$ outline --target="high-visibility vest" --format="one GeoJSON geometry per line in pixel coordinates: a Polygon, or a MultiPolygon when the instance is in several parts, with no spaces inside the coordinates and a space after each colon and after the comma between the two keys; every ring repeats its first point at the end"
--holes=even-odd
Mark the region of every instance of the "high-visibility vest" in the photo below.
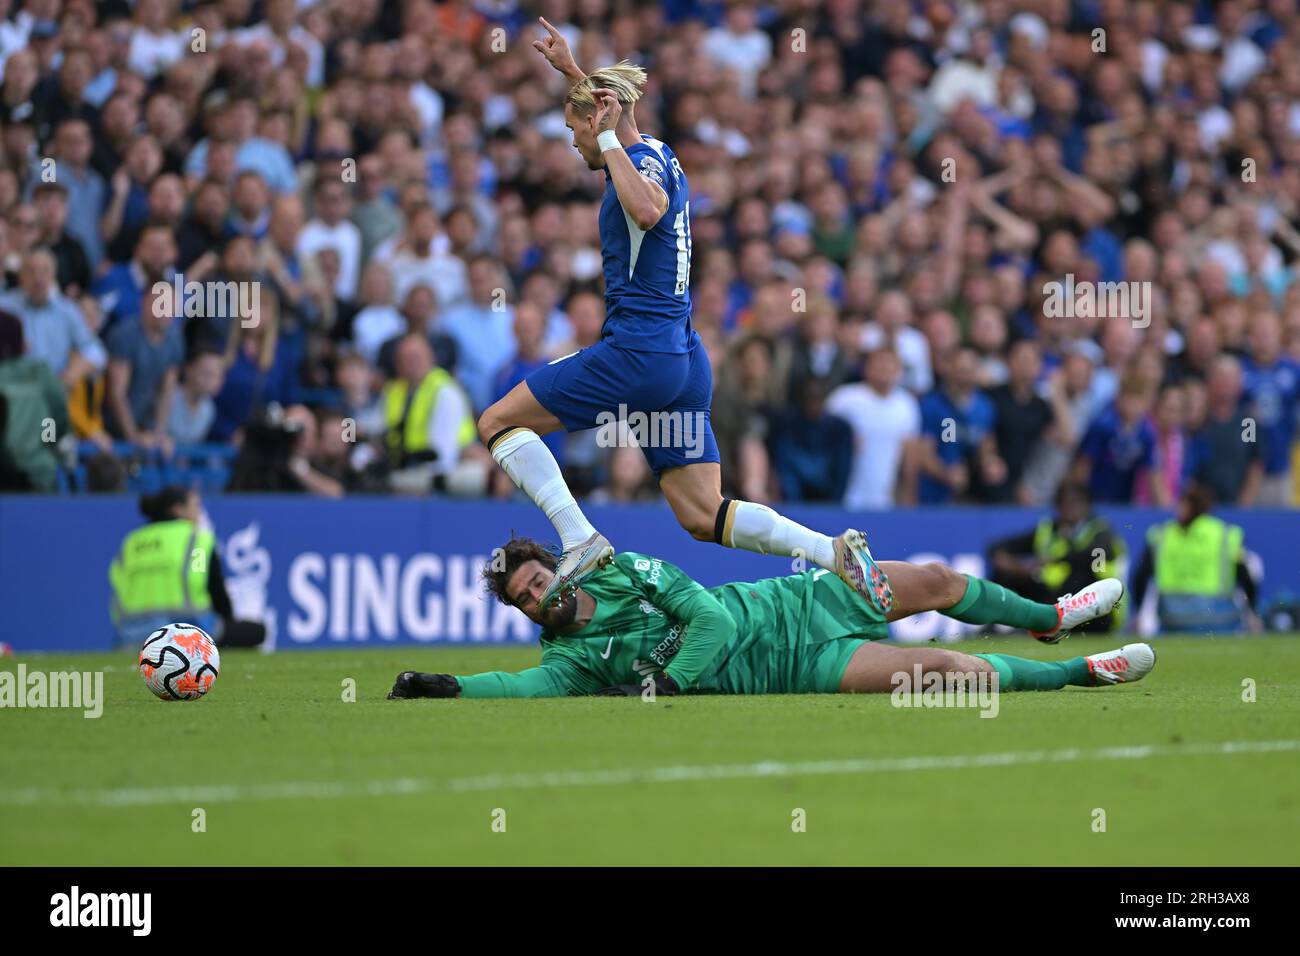
{"type": "Polygon", "coordinates": [[[1210,515],[1200,515],[1184,529],[1175,520],[1150,528],[1147,539],[1153,551],[1156,585],[1162,595],[1194,595],[1230,598],[1235,591],[1237,566],[1242,556],[1243,532],[1239,526],[1230,525],[1210,515]]]}
{"type": "MultiPolygon", "coordinates": [[[[1088,549],[1095,537],[1105,528],[1105,523],[1095,517],[1084,523],[1071,539],[1058,533],[1052,518],[1044,518],[1036,525],[1033,542],[1034,554],[1043,564],[1040,574],[1043,584],[1054,591],[1060,589],[1069,577],[1071,571],[1068,559],[1070,552],[1088,549]]],[[[1114,576],[1117,555],[1105,554],[1105,566],[1097,578],[1114,576]]]]}
{"type": "Polygon", "coordinates": [[[180,621],[188,614],[206,611],[211,607],[208,585],[211,561],[215,550],[215,537],[211,531],[199,529],[191,522],[183,518],[148,524],[128,534],[110,567],[109,576],[113,592],[114,618],[161,612],[174,612],[180,621]]]}
{"type": "MultiPolygon", "coordinates": [[[[443,369],[435,368],[420,382],[407,410],[408,383],[403,379],[390,380],[383,388],[386,430],[385,437],[392,461],[400,466],[408,456],[430,450],[429,427],[439,396],[445,388],[455,387],[454,378],[443,369]]],[[[476,432],[474,419],[467,414],[458,426],[457,438],[459,447],[463,447],[473,442],[476,432]]]]}

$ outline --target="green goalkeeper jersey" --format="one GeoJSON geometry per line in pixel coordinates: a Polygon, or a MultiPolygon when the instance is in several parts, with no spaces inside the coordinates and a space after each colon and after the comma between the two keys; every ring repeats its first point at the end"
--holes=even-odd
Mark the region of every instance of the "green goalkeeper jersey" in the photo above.
{"type": "Polygon", "coordinates": [[[610,685],[639,684],[648,676],[664,670],[686,693],[835,693],[850,656],[865,641],[889,636],[885,619],[834,574],[824,570],[706,589],[669,562],[636,553],[620,553],[608,567],[586,579],[580,587],[597,603],[591,620],[578,631],[563,635],[541,631],[542,664],[519,672],[495,672],[458,677],[464,697],[583,696],[610,685]]]}

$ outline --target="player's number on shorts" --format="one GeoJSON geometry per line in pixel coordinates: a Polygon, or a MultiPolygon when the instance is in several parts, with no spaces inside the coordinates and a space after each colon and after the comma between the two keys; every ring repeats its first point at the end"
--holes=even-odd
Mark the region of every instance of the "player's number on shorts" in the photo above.
{"type": "Polygon", "coordinates": [[[677,264],[675,295],[684,295],[686,292],[690,269],[692,243],[690,234],[689,215],[689,200],[685,205],[683,210],[677,214],[674,223],[674,228],[676,236],[677,264]]]}

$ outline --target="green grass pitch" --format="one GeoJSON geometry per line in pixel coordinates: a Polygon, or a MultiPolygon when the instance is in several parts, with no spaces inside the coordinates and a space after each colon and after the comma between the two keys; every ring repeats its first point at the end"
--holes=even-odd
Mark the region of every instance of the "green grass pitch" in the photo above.
{"type": "MultiPolygon", "coordinates": [[[[1300,637],[1160,640],[1154,675],[1134,686],[1003,696],[997,719],[980,718],[976,709],[895,709],[887,696],[682,697],[654,702],[604,698],[510,701],[387,701],[383,697],[400,669],[456,672],[521,668],[536,661],[536,648],[418,648],[259,654],[227,652],[214,690],[199,702],[163,703],[148,692],[127,655],[9,657],[1,669],[84,670],[107,668],[103,717],[56,709],[0,709],[0,864],[206,864],[1102,864],[1139,865],[1296,864],[1300,851],[1300,637]],[[1246,678],[1254,680],[1256,700],[1242,700],[1246,678]],[[344,701],[347,678],[355,680],[356,702],[344,701]],[[194,832],[195,809],[202,809],[205,832],[194,832]]],[[[1115,645],[1078,636],[1054,648],[1019,639],[969,642],[961,649],[1060,659],[1115,645]]]]}

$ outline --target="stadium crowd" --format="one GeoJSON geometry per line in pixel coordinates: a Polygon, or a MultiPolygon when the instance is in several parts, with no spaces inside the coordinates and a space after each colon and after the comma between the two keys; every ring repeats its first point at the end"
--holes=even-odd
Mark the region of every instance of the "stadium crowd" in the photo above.
{"type": "MultiPolygon", "coordinates": [[[[651,84],[636,109],[639,127],[671,144],[690,178],[694,321],[715,366],[714,422],[727,492],[752,501],[836,501],[857,509],[960,501],[1047,504],[1064,481],[1083,482],[1096,502],[1171,504],[1194,476],[1222,503],[1290,505],[1300,377],[1300,17],[1295,0],[1009,0],[545,1],[319,0],[0,0],[0,487],[103,489],[123,488],[145,462],[229,463],[228,487],[318,493],[409,491],[510,495],[514,488],[477,443],[474,416],[541,364],[599,340],[604,315],[596,212],[605,183],[574,152],[561,110],[564,82],[532,47],[539,13],[558,26],[584,68],[627,59],[647,66],[651,84]],[[1074,315],[1045,305],[1048,284],[1142,283],[1151,299],[1142,315],[1074,315]],[[256,322],[231,307],[159,308],[157,282],[231,283],[251,291],[256,322]]],[[[577,494],[621,502],[656,494],[640,452],[590,432],[547,439],[577,494]]]]}

